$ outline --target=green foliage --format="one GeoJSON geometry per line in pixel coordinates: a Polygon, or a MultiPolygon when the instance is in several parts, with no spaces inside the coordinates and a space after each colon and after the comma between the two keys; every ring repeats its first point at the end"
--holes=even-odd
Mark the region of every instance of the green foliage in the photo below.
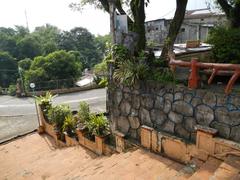
{"type": "Polygon", "coordinates": [[[82,103],[81,101],[79,105],[79,109],[78,113],[79,121],[80,123],[84,123],[88,121],[89,121],[90,117],[90,111],[89,104],[84,101],[82,103]]]}
{"type": "Polygon", "coordinates": [[[148,70],[149,70],[147,65],[143,62],[136,62],[129,60],[123,62],[119,62],[118,66],[113,75],[114,79],[118,82],[130,86],[134,85],[138,80],[144,80],[147,76],[148,70]]]}
{"type": "Polygon", "coordinates": [[[34,59],[29,70],[25,72],[25,78],[27,83],[34,82],[35,82],[37,86],[40,81],[45,81],[61,79],[74,79],[78,78],[81,74],[82,67],[79,61],[77,61],[75,56],[72,54],[63,50],[59,51],[56,51],[52,53],[51,53],[45,57],[41,56],[34,58],[34,59]]]}
{"type": "Polygon", "coordinates": [[[108,73],[107,68],[107,62],[108,61],[104,60],[100,63],[95,65],[93,69],[94,74],[97,76],[107,76],[107,71],[108,73]]]}
{"type": "Polygon", "coordinates": [[[16,94],[16,85],[10,85],[8,88],[8,92],[7,90],[8,95],[15,96],[16,94]]]}
{"type": "Polygon", "coordinates": [[[11,84],[16,83],[16,78],[18,77],[17,73],[18,73],[17,67],[17,63],[15,58],[14,58],[7,52],[1,52],[0,50],[0,85],[5,88],[6,88],[11,84]]]}
{"type": "Polygon", "coordinates": [[[50,122],[50,123],[54,125],[56,130],[60,132],[63,132],[63,125],[66,118],[67,117],[71,115],[71,111],[68,105],[58,105],[56,106],[51,108],[48,113],[48,118],[50,122]]]}
{"type": "Polygon", "coordinates": [[[98,115],[94,114],[91,114],[90,117],[90,121],[86,122],[86,124],[87,128],[92,135],[103,136],[107,135],[108,133],[109,135],[109,123],[105,116],[102,114],[98,115]]]}
{"type": "Polygon", "coordinates": [[[214,28],[210,33],[209,37],[208,42],[213,45],[213,51],[214,57],[216,60],[216,62],[223,63],[234,63],[239,64],[240,62],[240,32],[239,28],[233,29],[228,29],[224,27],[216,27],[218,28],[214,28]]]}
{"type": "Polygon", "coordinates": [[[81,27],[77,27],[75,28],[70,30],[70,32],[66,31],[62,32],[59,36],[58,41],[58,45],[60,49],[63,49],[68,51],[73,50],[73,51],[77,51],[81,54],[81,58],[84,69],[85,68],[93,67],[96,64],[100,62],[103,56],[103,52],[102,52],[97,48],[96,43],[94,37],[87,29],[81,27]]]}
{"type": "Polygon", "coordinates": [[[163,83],[163,84],[171,82],[172,83],[176,83],[176,80],[174,75],[172,71],[168,68],[158,68],[160,69],[156,69],[150,73],[148,78],[150,79],[148,80],[153,80],[157,82],[163,83]]]}
{"type": "Polygon", "coordinates": [[[26,58],[24,59],[19,61],[18,63],[18,67],[19,67],[25,71],[30,69],[32,61],[30,58],[26,58]]]}
{"type": "Polygon", "coordinates": [[[102,78],[100,82],[97,84],[101,87],[106,87],[108,85],[108,81],[106,77],[104,78],[102,78]]]}
{"type": "Polygon", "coordinates": [[[66,116],[65,120],[64,121],[63,127],[62,128],[63,132],[65,132],[71,137],[73,137],[75,135],[76,123],[77,123],[73,116],[72,115],[71,113],[70,115],[66,116]]]}
{"type": "Polygon", "coordinates": [[[53,96],[48,90],[45,95],[46,96],[34,96],[38,105],[40,106],[45,118],[46,118],[47,121],[48,119],[47,114],[48,116],[48,112],[52,107],[52,101],[54,97],[55,99],[56,95],[53,96]]]}
{"type": "Polygon", "coordinates": [[[40,43],[37,38],[34,37],[29,35],[30,36],[26,36],[17,43],[17,44],[19,51],[19,56],[21,59],[26,58],[31,58],[31,59],[42,54],[42,48],[40,43]]]}

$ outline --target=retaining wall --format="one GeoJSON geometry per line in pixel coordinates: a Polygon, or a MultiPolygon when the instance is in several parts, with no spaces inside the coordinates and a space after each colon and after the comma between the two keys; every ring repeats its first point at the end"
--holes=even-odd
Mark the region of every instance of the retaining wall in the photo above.
{"type": "Polygon", "coordinates": [[[166,132],[193,142],[196,142],[196,131],[194,127],[199,124],[207,127],[211,127],[218,130],[218,136],[238,142],[240,142],[240,96],[233,94],[227,95],[207,90],[189,90],[187,87],[171,85],[164,85],[151,82],[141,83],[132,87],[125,87],[121,85],[109,89],[108,103],[111,123],[113,129],[116,129],[132,138],[140,140],[140,126],[145,125],[153,128],[158,131],[166,132]]]}

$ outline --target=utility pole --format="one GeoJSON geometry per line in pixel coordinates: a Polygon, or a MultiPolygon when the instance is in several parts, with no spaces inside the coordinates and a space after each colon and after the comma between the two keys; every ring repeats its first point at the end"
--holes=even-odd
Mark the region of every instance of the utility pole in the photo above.
{"type": "Polygon", "coordinates": [[[27,15],[27,11],[26,8],[24,12],[25,14],[26,26],[29,32],[29,27],[27,15]]]}

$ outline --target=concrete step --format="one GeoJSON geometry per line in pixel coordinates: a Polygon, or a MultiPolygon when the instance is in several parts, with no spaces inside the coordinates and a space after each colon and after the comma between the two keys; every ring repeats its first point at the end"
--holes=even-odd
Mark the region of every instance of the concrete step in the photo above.
{"type": "Polygon", "coordinates": [[[213,175],[216,170],[220,165],[223,162],[221,161],[210,157],[206,162],[202,164],[202,166],[188,179],[191,180],[207,180],[213,175]]]}
{"type": "Polygon", "coordinates": [[[215,172],[211,178],[211,180],[239,180],[240,178],[240,157],[235,156],[231,155],[226,158],[226,159],[219,167],[215,172]]]}

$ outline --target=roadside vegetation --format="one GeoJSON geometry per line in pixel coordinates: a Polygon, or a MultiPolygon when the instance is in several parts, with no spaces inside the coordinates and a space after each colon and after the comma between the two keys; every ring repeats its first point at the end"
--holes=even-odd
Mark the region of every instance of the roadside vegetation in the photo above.
{"type": "Polygon", "coordinates": [[[33,32],[29,32],[29,30],[22,26],[15,26],[15,28],[10,28],[0,27],[0,86],[3,88],[7,88],[11,85],[16,85],[17,78],[21,78],[27,87],[29,82],[35,82],[65,79],[76,79],[80,77],[83,69],[88,68],[93,68],[95,64],[97,64],[101,62],[104,56],[105,48],[105,43],[110,40],[109,35],[96,37],[85,28],[79,27],[74,28],[69,31],[63,31],[52,25],[47,24],[36,28],[33,32]]]}

